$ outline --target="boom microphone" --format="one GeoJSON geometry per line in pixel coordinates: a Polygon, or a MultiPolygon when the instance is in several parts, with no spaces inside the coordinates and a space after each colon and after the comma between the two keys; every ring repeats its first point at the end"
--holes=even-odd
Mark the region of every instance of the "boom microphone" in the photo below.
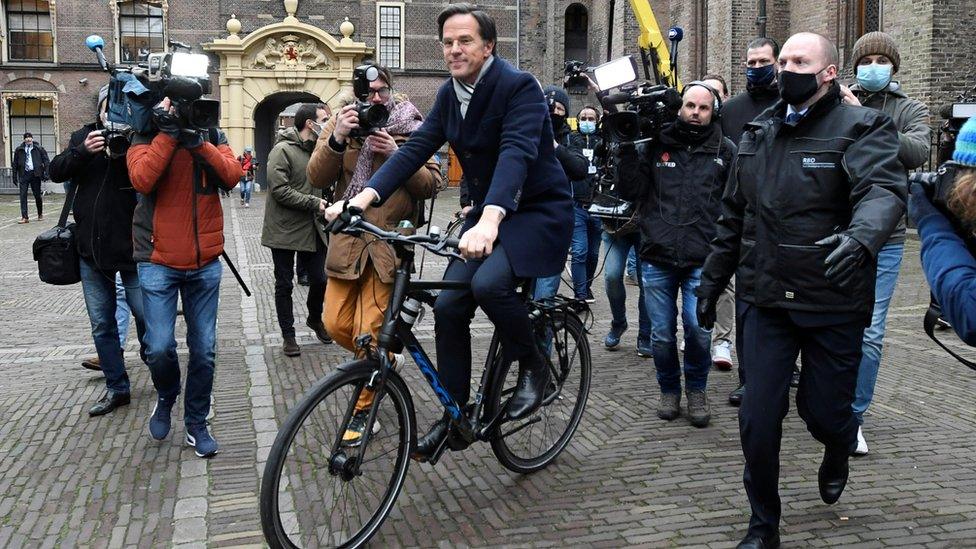
{"type": "Polygon", "coordinates": [[[677,61],[677,50],[678,44],[683,38],[683,29],[680,27],[671,27],[668,32],[668,39],[671,41],[670,56],[671,67],[675,66],[677,61]]]}
{"type": "Polygon", "coordinates": [[[104,46],[104,41],[99,35],[91,35],[86,38],[85,45],[94,52],[100,65],[103,70],[108,70],[108,65],[103,52],[104,46]]]}

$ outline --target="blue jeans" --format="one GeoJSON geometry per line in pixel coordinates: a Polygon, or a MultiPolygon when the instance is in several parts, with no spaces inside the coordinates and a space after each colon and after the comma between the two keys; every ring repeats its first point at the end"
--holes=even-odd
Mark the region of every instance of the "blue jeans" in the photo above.
{"type": "MultiPolygon", "coordinates": [[[[108,390],[127,394],[130,390],[130,383],[126,372],[117,320],[118,302],[117,298],[116,273],[99,270],[83,257],[80,261],[80,270],[83,293],[92,328],[92,335],[108,390]]],[[[135,320],[140,341],[145,341],[145,329],[140,282],[137,272],[120,272],[124,287],[124,297],[122,302],[128,301],[135,320]]]]}
{"type": "Polygon", "coordinates": [[[533,293],[533,300],[539,300],[555,296],[557,294],[561,281],[561,274],[559,274],[544,278],[539,278],[535,280],[535,287],[533,293]]]}
{"type": "Polygon", "coordinates": [[[214,374],[217,311],[222,266],[218,259],[199,269],[191,270],[178,270],[162,265],[146,262],[138,263],[139,276],[142,283],[146,323],[147,359],[154,385],[160,397],[171,402],[180,394],[180,368],[176,349],[175,330],[178,295],[182,296],[182,304],[187,331],[186,340],[189,351],[184,402],[184,421],[187,426],[203,425],[209,410],[214,374]]]}
{"type": "Polygon", "coordinates": [[[852,408],[859,424],[863,424],[863,415],[871,403],[881,359],[883,340],[886,327],[886,319],[891,299],[895,289],[904,249],[904,243],[886,244],[879,253],[876,279],[875,302],[871,324],[864,332],[862,347],[862,358],[859,366],[855,400],[852,408]]]}
{"type": "MultiPolygon", "coordinates": [[[[629,252],[639,245],[640,234],[636,232],[620,236],[616,236],[604,231],[602,238],[604,244],[607,248],[604,267],[604,277],[606,292],[610,307],[612,318],[612,328],[619,331],[627,324],[626,303],[626,292],[623,280],[629,252]]],[[[641,283],[637,309],[639,317],[638,335],[639,341],[648,341],[651,336],[651,321],[648,311],[644,289],[641,283]]]]}
{"type": "Polygon", "coordinates": [[[681,393],[681,375],[676,338],[677,330],[677,297],[680,289],[682,300],[682,319],[686,344],[684,362],[685,390],[692,392],[705,390],[709,369],[711,365],[710,348],[711,332],[699,328],[696,316],[696,302],[695,289],[700,285],[702,268],[679,269],[659,266],[642,260],[641,265],[642,283],[645,289],[647,306],[650,313],[652,325],[652,347],[659,385],[663,393],[681,393]]]}
{"type": "Polygon", "coordinates": [[[239,182],[240,184],[240,191],[241,199],[245,204],[250,202],[254,183],[253,180],[248,180],[245,178],[241,178],[239,182]]]}
{"type": "Polygon", "coordinates": [[[577,204],[574,208],[574,229],[570,251],[571,255],[571,270],[573,282],[574,296],[578,299],[585,299],[591,292],[592,280],[596,272],[599,260],[602,225],[599,219],[590,215],[586,209],[577,204]]]}
{"type": "Polygon", "coordinates": [[[630,250],[627,255],[626,264],[626,274],[633,277],[638,278],[637,273],[638,262],[637,257],[637,250],[639,247],[639,241],[637,245],[636,243],[630,250]]]}
{"type": "MultiPolygon", "coordinates": [[[[116,309],[115,316],[119,337],[119,341],[120,347],[124,349],[127,339],[131,311],[126,296],[126,289],[120,273],[116,273],[115,280],[116,309]]],[[[140,307],[142,303],[141,291],[140,287],[138,300],[140,307]]]]}

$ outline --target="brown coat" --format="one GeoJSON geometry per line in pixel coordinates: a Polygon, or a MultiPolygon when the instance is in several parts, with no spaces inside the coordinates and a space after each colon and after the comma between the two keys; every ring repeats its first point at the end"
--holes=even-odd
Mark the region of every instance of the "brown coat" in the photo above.
{"type": "MultiPolygon", "coordinates": [[[[366,246],[376,238],[369,235],[361,237],[343,234],[331,235],[326,260],[326,271],[328,276],[342,279],[353,280],[361,276],[367,257],[371,260],[382,283],[392,283],[397,262],[392,248],[389,244],[379,243],[366,246]]],[[[381,206],[368,209],[365,215],[367,221],[385,230],[394,230],[403,219],[415,222],[419,212],[415,210],[418,201],[430,198],[443,182],[437,157],[433,157],[381,206]]],[[[308,181],[316,188],[333,189],[334,202],[340,200],[353,176],[361,147],[361,142],[355,139],[349,139],[344,153],[336,152],[328,142],[333,133],[337,117],[332,117],[320,135],[307,167],[308,181]]],[[[376,172],[386,159],[380,155],[374,155],[372,173],[376,172]]],[[[398,144],[405,142],[407,137],[394,136],[398,144]]]]}

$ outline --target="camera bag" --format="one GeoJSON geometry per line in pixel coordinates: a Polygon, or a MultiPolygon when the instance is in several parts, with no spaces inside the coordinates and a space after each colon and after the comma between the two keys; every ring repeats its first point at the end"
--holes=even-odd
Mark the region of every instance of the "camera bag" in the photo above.
{"type": "Polygon", "coordinates": [[[76,244],[76,236],[75,223],[67,224],[67,218],[74,198],[77,185],[72,185],[68,193],[57,225],[37,236],[33,244],[33,258],[38,264],[39,277],[41,281],[54,285],[68,285],[80,282],[80,262],[76,244]]]}

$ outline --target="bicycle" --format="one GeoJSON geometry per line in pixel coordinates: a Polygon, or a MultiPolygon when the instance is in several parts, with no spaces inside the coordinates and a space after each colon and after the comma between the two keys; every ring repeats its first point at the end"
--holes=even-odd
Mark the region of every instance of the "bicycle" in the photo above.
{"type": "MultiPolygon", "coordinates": [[[[437,290],[467,288],[465,282],[410,280],[415,246],[421,246],[438,255],[457,258],[458,239],[443,237],[435,229],[428,235],[405,236],[375,227],[353,214],[343,232],[361,235],[365,232],[392,244],[400,262],[376,347],[365,358],[345,363],[308,390],[289,415],[275,439],[263,475],[260,499],[262,527],[270,547],[328,546],[359,547],[373,537],[389,515],[402,488],[418,438],[411,392],[403,378],[392,367],[388,352],[403,346],[410,354],[451,420],[450,434],[428,461],[434,465],[448,448],[458,451],[476,442],[488,442],[500,463],[513,472],[528,474],[545,468],[564,450],[577,429],[584,412],[590,386],[591,364],[590,348],[578,313],[586,304],[558,296],[539,302],[529,301],[527,287],[521,289],[530,311],[538,345],[552,376],[541,407],[527,418],[509,423],[505,418],[506,397],[514,391],[517,369],[503,357],[497,333],[491,340],[481,381],[472,404],[461,408],[444,388],[434,366],[412,331],[425,305],[433,306],[437,290]],[[371,394],[373,399],[358,412],[367,415],[362,436],[355,445],[344,444],[343,436],[362,397],[371,394]]],[[[356,340],[362,350],[372,349],[370,335],[356,340]]]]}

